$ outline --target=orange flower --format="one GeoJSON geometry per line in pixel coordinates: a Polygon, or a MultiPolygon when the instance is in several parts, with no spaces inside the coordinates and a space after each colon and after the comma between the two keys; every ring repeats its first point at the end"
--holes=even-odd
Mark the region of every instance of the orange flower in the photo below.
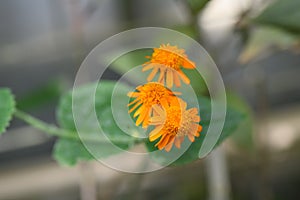
{"type": "Polygon", "coordinates": [[[151,72],[146,80],[151,81],[160,70],[160,74],[157,82],[164,84],[165,80],[167,87],[172,88],[174,82],[176,87],[180,87],[180,78],[187,84],[191,83],[190,82],[189,78],[185,75],[181,69],[183,67],[189,69],[195,69],[195,64],[189,60],[183,49],[178,49],[177,46],[172,46],[168,44],[166,45],[162,44],[159,48],[154,48],[154,52],[153,52],[152,56],[146,56],[151,60],[144,64],[143,71],[149,70],[153,68],[152,72],[151,72]]]}
{"type": "Polygon", "coordinates": [[[150,118],[150,124],[155,126],[154,130],[149,134],[149,140],[152,142],[159,138],[161,139],[155,144],[160,150],[164,148],[168,152],[170,151],[174,143],[177,148],[180,148],[181,144],[184,140],[184,137],[187,136],[191,142],[194,142],[195,138],[200,136],[199,132],[202,130],[202,126],[198,124],[200,122],[200,118],[198,115],[198,109],[194,108],[186,110],[187,105],[182,99],[176,98],[178,99],[172,101],[169,107],[163,107],[156,105],[153,106],[154,114],[152,118],[150,118]]]}
{"type": "Polygon", "coordinates": [[[133,112],[136,108],[137,109],[134,114],[133,116],[135,117],[139,116],[136,121],[137,126],[141,124],[142,123],[143,128],[147,127],[149,122],[150,116],[151,112],[152,114],[152,109],[153,105],[161,105],[165,107],[167,107],[171,101],[171,99],[175,97],[175,95],[179,95],[181,93],[173,92],[162,85],[162,84],[154,82],[151,82],[144,85],[140,86],[137,87],[135,92],[129,92],[127,95],[132,98],[136,98],[134,100],[128,104],[128,106],[132,106],[129,111],[129,113],[133,112]]]}

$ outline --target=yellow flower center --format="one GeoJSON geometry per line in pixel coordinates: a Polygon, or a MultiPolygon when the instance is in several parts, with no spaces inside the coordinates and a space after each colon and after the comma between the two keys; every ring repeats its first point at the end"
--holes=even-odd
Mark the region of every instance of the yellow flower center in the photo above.
{"type": "Polygon", "coordinates": [[[168,133],[172,135],[182,136],[186,135],[189,131],[189,129],[191,126],[192,122],[186,112],[179,107],[175,106],[173,107],[171,107],[166,110],[166,117],[167,115],[164,125],[163,130],[168,133]]]}
{"type": "Polygon", "coordinates": [[[155,48],[151,58],[151,63],[158,63],[172,68],[176,70],[180,69],[186,56],[183,50],[179,49],[175,46],[164,45],[159,48],[155,48]]]}
{"type": "Polygon", "coordinates": [[[160,84],[156,83],[149,83],[145,85],[140,89],[140,97],[139,97],[145,106],[151,106],[157,104],[161,104],[161,100],[164,99],[170,95],[170,91],[160,84]]]}

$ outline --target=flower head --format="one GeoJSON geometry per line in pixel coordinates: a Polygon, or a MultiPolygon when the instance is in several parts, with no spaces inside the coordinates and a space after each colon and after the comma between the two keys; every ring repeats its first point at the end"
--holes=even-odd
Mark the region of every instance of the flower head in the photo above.
{"type": "Polygon", "coordinates": [[[173,99],[169,107],[163,107],[156,105],[153,106],[154,112],[153,118],[150,118],[150,125],[154,125],[155,127],[149,135],[149,139],[151,142],[156,140],[159,138],[161,139],[155,144],[160,150],[164,148],[168,152],[172,147],[174,143],[177,148],[180,148],[181,144],[184,140],[184,137],[187,136],[192,143],[196,139],[194,138],[200,136],[199,132],[202,130],[202,126],[198,124],[200,122],[200,118],[198,115],[198,109],[194,108],[186,110],[187,105],[182,99],[176,98],[178,99],[173,99]]]}
{"type": "Polygon", "coordinates": [[[195,64],[191,61],[190,61],[185,53],[184,49],[178,49],[177,46],[172,46],[168,44],[166,45],[162,44],[159,48],[154,48],[154,51],[152,55],[147,57],[151,60],[144,64],[143,71],[147,71],[148,70],[153,69],[146,80],[151,81],[160,70],[160,74],[157,81],[163,84],[166,80],[167,87],[172,88],[174,82],[176,87],[180,87],[180,78],[187,84],[191,83],[190,82],[189,78],[185,75],[181,69],[181,67],[189,69],[195,69],[195,64]]]}
{"type": "Polygon", "coordinates": [[[137,126],[141,124],[142,123],[143,128],[147,127],[147,126],[149,122],[151,112],[152,114],[153,105],[162,105],[163,107],[167,107],[173,98],[177,98],[174,96],[180,94],[180,93],[173,92],[162,85],[162,84],[154,82],[150,82],[146,84],[141,86],[137,87],[135,92],[130,92],[129,91],[128,96],[136,99],[134,100],[128,104],[129,107],[132,106],[129,111],[129,113],[134,112],[132,111],[136,110],[133,116],[134,117],[138,117],[136,121],[137,126]]]}

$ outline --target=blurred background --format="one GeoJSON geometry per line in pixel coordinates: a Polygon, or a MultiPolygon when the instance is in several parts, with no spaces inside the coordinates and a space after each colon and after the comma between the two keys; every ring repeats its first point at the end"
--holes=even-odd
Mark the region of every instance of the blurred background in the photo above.
{"type": "MultiPolygon", "coordinates": [[[[61,199],[96,199],[92,197],[84,197],[83,193],[94,194],[99,199],[163,199],[260,200],[291,200],[300,199],[300,142],[299,138],[300,128],[300,0],[172,0],[31,0],[0,0],[0,87],[10,87],[16,96],[18,107],[47,122],[55,124],[55,110],[61,94],[71,88],[78,68],[85,57],[96,45],[110,36],[131,28],[150,26],[164,27],[180,31],[198,40],[214,59],[223,77],[231,104],[248,113],[246,122],[235,134],[205,159],[180,167],[168,168],[149,174],[135,175],[118,172],[96,163],[81,163],[74,167],[60,167],[52,157],[51,153],[55,138],[47,136],[17,120],[12,121],[12,125],[0,139],[0,199],[34,199],[38,200],[61,199]],[[82,186],[92,186],[87,189],[82,186]]],[[[118,79],[122,70],[117,66],[112,66],[103,76],[107,79],[118,79]]]]}

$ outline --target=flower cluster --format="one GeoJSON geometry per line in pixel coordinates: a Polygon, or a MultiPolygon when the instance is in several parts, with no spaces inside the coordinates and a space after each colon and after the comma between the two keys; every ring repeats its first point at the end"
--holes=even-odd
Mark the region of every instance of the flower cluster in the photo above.
{"type": "Polygon", "coordinates": [[[154,53],[150,56],[146,56],[150,60],[143,65],[143,71],[152,70],[147,79],[148,83],[137,87],[136,91],[127,93],[132,100],[128,105],[129,109],[129,113],[133,113],[133,117],[136,118],[136,126],[142,125],[143,129],[149,126],[155,126],[149,135],[149,140],[152,142],[158,140],[155,145],[161,150],[171,151],[173,144],[179,149],[186,135],[191,142],[194,142],[195,137],[199,137],[202,129],[202,125],[199,125],[200,119],[197,108],[187,109],[187,103],[179,97],[182,94],[169,90],[174,86],[179,87],[181,86],[180,79],[186,84],[190,84],[190,80],[183,72],[180,68],[195,69],[195,64],[189,60],[183,49],[178,49],[177,46],[162,45],[158,48],[154,48],[154,53]],[[157,82],[151,82],[157,73],[159,75],[157,82]]]}

